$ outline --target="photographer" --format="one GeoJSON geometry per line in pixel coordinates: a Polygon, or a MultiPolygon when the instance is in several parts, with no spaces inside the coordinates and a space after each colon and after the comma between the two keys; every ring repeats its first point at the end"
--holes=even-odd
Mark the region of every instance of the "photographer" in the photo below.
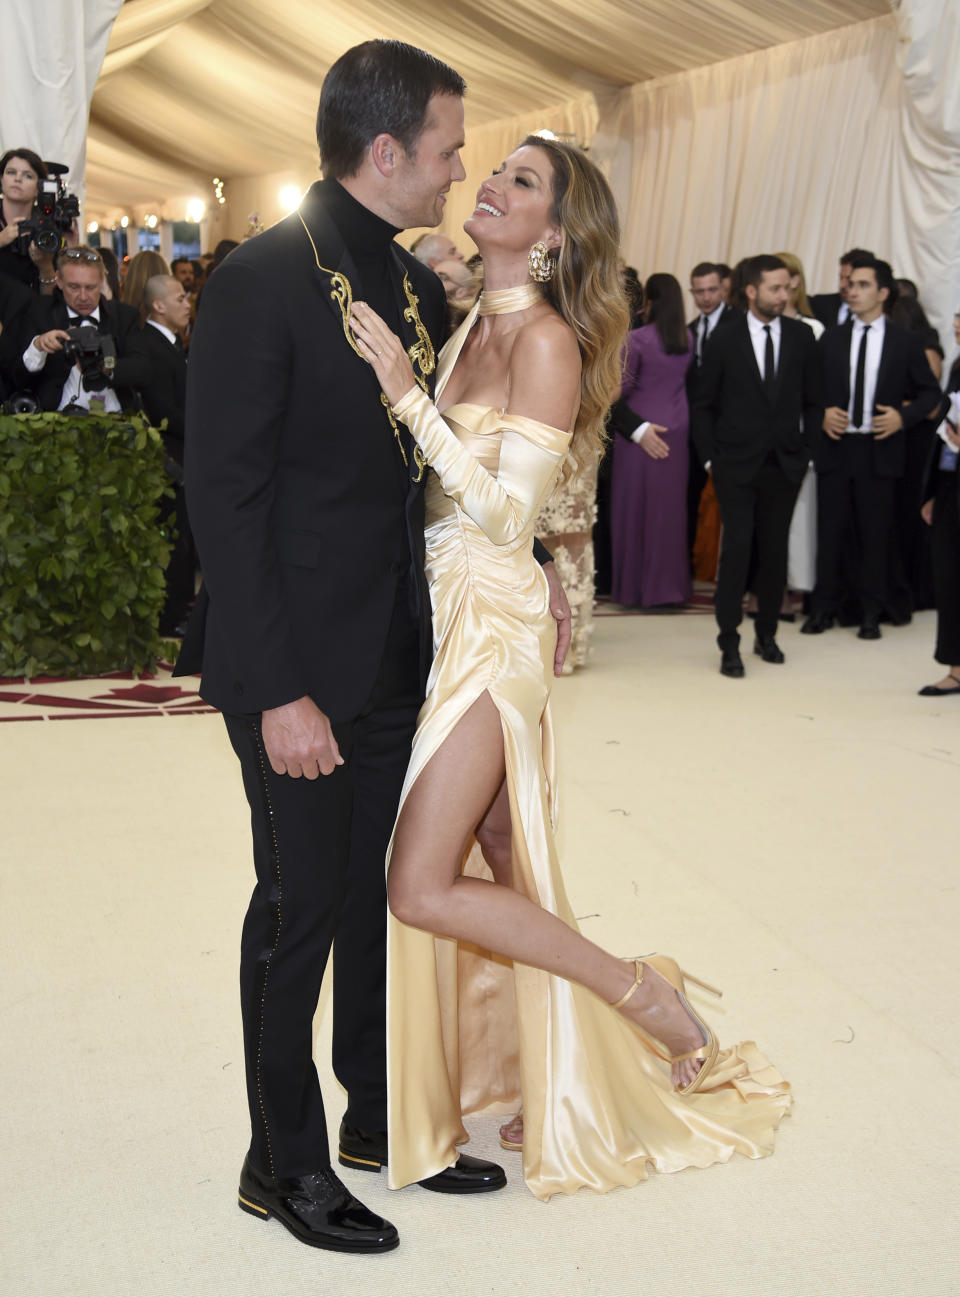
{"type": "Polygon", "coordinates": [[[3,190],[0,205],[0,274],[17,281],[33,291],[50,292],[54,282],[53,254],[38,250],[28,231],[21,231],[21,224],[31,219],[38,196],[40,183],[48,178],[47,167],[37,154],[28,148],[9,149],[0,159],[0,186],[3,190]]]}
{"type": "Polygon", "coordinates": [[[85,247],[70,247],[57,254],[56,291],[50,299],[36,299],[31,318],[32,340],[22,354],[19,378],[36,392],[42,410],[81,408],[111,412],[138,408],[135,390],[149,378],[150,361],[139,346],[139,318],[136,311],[122,302],[110,301],[103,295],[104,266],[96,250],[85,247]]]}

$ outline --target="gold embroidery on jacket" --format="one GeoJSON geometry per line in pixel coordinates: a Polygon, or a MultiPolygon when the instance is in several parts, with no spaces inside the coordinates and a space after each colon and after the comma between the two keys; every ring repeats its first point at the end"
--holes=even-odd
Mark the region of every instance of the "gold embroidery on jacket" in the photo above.
{"type": "MultiPolygon", "coordinates": [[[[404,271],[403,286],[408,305],[403,314],[404,319],[414,327],[418,341],[406,349],[414,371],[414,377],[423,390],[430,395],[426,378],[435,371],[435,353],[431,340],[418,312],[419,299],[413,290],[408,275],[404,271]]],[[[365,361],[350,325],[350,315],[353,299],[352,287],[347,277],[341,272],[331,270],[320,263],[315,243],[302,215],[298,211],[298,216],[310,242],[318,270],[330,277],[331,289],[330,296],[340,310],[344,335],[352,350],[365,361]]],[[[380,398],[406,468],[410,466],[403,442],[402,434],[387,397],[381,392],[380,398]]],[[[420,483],[427,466],[425,458],[418,444],[413,441],[413,451],[417,474],[410,479],[415,483],[420,483]]]]}

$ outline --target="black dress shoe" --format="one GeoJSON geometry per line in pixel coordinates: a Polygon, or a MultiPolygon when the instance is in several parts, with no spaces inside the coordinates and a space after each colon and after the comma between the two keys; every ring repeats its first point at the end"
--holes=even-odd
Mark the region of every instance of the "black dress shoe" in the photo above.
{"type": "Polygon", "coordinates": [[[268,1177],[254,1168],[247,1157],[241,1170],[238,1199],[241,1209],[263,1220],[274,1217],[299,1239],[312,1246],[343,1252],[366,1253],[392,1250],[399,1245],[399,1234],[392,1224],[369,1210],[351,1194],[329,1167],[309,1175],[287,1178],[268,1177]]]}
{"type": "MultiPolygon", "coordinates": [[[[505,1187],[507,1181],[503,1169],[497,1164],[461,1154],[454,1165],[418,1182],[422,1187],[435,1192],[458,1194],[489,1192],[505,1187]]],[[[339,1162],[345,1167],[377,1173],[387,1164],[387,1132],[365,1132],[341,1123],[339,1143],[339,1162]]]]}
{"type": "Polygon", "coordinates": [[[731,678],[741,678],[745,676],[745,671],[742,659],[737,649],[723,649],[720,668],[720,673],[731,678]]]}
{"type": "Polygon", "coordinates": [[[881,630],[876,617],[865,617],[862,622],[858,631],[857,637],[864,640],[876,640],[881,638],[881,630]]]}
{"type": "Polygon", "coordinates": [[[785,663],[785,657],[776,642],[773,636],[757,636],[754,646],[754,654],[761,657],[765,662],[777,664],[785,663]]]}
{"type": "Polygon", "coordinates": [[[955,695],[960,696],[960,679],[951,675],[950,678],[956,681],[955,685],[945,688],[935,685],[929,685],[925,686],[918,691],[919,696],[946,696],[955,695]]]}
{"type": "Polygon", "coordinates": [[[812,613],[804,622],[800,629],[800,633],[805,634],[820,634],[834,626],[835,620],[833,614],[823,613],[812,613]]]}

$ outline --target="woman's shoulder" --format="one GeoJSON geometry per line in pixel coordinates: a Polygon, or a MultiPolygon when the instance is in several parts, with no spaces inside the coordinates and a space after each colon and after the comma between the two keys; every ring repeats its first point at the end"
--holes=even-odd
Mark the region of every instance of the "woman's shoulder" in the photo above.
{"type": "Polygon", "coordinates": [[[554,369],[568,370],[574,362],[579,370],[580,360],[579,346],[573,328],[556,312],[552,310],[537,315],[518,329],[512,352],[513,358],[521,363],[540,363],[554,369]]]}

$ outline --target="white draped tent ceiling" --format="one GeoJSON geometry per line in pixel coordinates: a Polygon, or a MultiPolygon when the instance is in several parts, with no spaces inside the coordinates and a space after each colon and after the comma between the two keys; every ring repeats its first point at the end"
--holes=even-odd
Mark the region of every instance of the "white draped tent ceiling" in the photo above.
{"type": "Polygon", "coordinates": [[[177,221],[191,196],[213,202],[212,177],[226,181],[227,207],[215,208],[207,239],[242,236],[252,210],[268,225],[284,214],[278,195],[282,185],[303,190],[318,174],[313,119],[324,71],[347,47],[371,37],[396,37],[427,48],[462,72],[467,82],[467,183],[453,189],[445,229],[467,246],[460,228],[477,183],[528,130],[547,127],[587,143],[615,186],[624,219],[624,254],[645,273],[667,269],[681,277],[704,255],[732,260],[761,249],[787,248],[804,257],[812,289],[834,286],[836,253],[852,242],[872,247],[919,282],[946,343],[960,285],[960,4],[953,0],[507,0],[397,5],[387,0],[351,0],[350,5],[296,0],[126,0],[117,17],[91,107],[87,162],[87,217],[110,224],[124,214],[137,221],[147,210],[177,221]]]}
{"type": "Polygon", "coordinates": [[[288,171],[316,174],[314,123],[319,88],[327,68],[349,46],[374,37],[398,38],[420,45],[457,68],[468,82],[467,125],[470,129],[577,100],[603,99],[626,86],[723,60],[891,12],[888,0],[594,0],[460,0],[456,3],[397,4],[387,0],[352,0],[348,3],[293,0],[127,0],[117,18],[91,108],[87,169],[87,215],[101,220],[142,207],[182,218],[184,201],[195,194],[210,199],[212,176],[229,180],[288,171]]]}

